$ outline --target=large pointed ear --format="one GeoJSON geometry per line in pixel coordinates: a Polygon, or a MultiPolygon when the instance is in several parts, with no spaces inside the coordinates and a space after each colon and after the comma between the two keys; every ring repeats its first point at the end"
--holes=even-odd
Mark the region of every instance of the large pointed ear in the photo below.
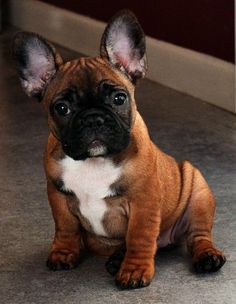
{"type": "Polygon", "coordinates": [[[30,96],[37,97],[38,99],[42,98],[46,88],[52,78],[55,74],[60,64],[62,64],[62,60],[60,56],[56,53],[54,48],[46,41],[43,38],[36,34],[28,32],[20,32],[15,35],[13,42],[13,54],[21,82],[22,86],[26,93],[30,96]]]}
{"type": "Polygon", "coordinates": [[[145,54],[146,49],[145,40],[145,36],[143,31],[141,27],[133,13],[127,10],[122,10],[111,19],[106,28],[102,36],[100,52],[102,57],[107,59],[115,66],[127,74],[130,79],[135,83],[137,79],[144,77],[147,69],[146,55],[145,54]]]}

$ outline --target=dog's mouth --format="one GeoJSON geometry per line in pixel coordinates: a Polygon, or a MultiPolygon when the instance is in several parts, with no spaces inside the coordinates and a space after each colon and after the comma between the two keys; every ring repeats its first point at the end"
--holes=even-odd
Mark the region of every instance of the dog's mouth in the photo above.
{"type": "Polygon", "coordinates": [[[78,153],[78,150],[74,148],[74,149],[69,145],[67,143],[63,143],[62,146],[65,153],[67,155],[71,157],[76,160],[80,160],[84,159],[88,157],[94,157],[103,156],[107,155],[108,151],[107,145],[102,140],[98,139],[94,139],[87,145],[86,149],[84,149],[82,153],[78,153]]]}
{"type": "Polygon", "coordinates": [[[61,140],[64,153],[76,160],[83,160],[90,157],[105,157],[116,154],[128,146],[130,139],[130,131],[128,127],[122,123],[121,119],[116,117],[114,114],[106,115],[102,112],[94,113],[92,108],[91,111],[87,112],[84,119],[83,115],[78,115],[73,118],[67,126],[61,140]]]}
{"type": "Polygon", "coordinates": [[[107,148],[103,141],[98,139],[96,139],[92,141],[88,146],[88,153],[90,156],[91,157],[102,156],[106,154],[107,152],[107,148]]]}

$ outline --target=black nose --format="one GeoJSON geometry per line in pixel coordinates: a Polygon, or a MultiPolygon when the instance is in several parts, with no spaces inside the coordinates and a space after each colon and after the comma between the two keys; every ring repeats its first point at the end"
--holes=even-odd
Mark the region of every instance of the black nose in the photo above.
{"type": "Polygon", "coordinates": [[[100,127],[104,124],[104,120],[105,121],[103,117],[98,115],[90,115],[86,116],[82,121],[82,124],[87,127],[90,128],[95,128],[100,127]]]}

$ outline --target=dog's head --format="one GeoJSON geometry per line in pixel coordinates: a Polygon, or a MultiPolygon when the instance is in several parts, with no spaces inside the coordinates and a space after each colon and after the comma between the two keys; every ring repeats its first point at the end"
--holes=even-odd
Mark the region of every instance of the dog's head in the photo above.
{"type": "Polygon", "coordinates": [[[143,32],[135,16],[130,11],[123,11],[114,16],[106,28],[101,39],[100,56],[92,58],[86,57],[64,63],[60,56],[51,45],[41,37],[33,33],[21,32],[16,35],[13,44],[13,52],[22,85],[27,94],[43,101],[48,113],[49,126],[52,132],[62,144],[64,152],[75,160],[84,159],[88,157],[101,156],[116,154],[128,147],[130,140],[130,135],[134,120],[136,111],[134,96],[134,86],[137,80],[146,74],[145,38],[143,32]]]}

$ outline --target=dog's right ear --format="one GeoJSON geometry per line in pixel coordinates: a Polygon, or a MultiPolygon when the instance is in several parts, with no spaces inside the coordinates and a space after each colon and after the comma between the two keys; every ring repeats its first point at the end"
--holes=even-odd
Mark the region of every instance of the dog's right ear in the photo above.
{"type": "Polygon", "coordinates": [[[62,59],[56,52],[53,46],[52,46],[40,36],[36,34],[28,32],[20,32],[15,35],[13,42],[13,56],[15,60],[21,83],[23,88],[27,94],[27,95],[35,97],[40,100],[43,96],[46,88],[49,83],[55,74],[58,68],[62,63],[62,59]]]}
{"type": "Polygon", "coordinates": [[[104,32],[101,40],[100,53],[102,57],[107,59],[114,66],[119,69],[127,75],[131,80],[134,84],[139,79],[145,76],[147,70],[146,51],[145,36],[143,31],[136,17],[131,11],[127,10],[122,10],[115,15],[108,24],[104,32]]]}

